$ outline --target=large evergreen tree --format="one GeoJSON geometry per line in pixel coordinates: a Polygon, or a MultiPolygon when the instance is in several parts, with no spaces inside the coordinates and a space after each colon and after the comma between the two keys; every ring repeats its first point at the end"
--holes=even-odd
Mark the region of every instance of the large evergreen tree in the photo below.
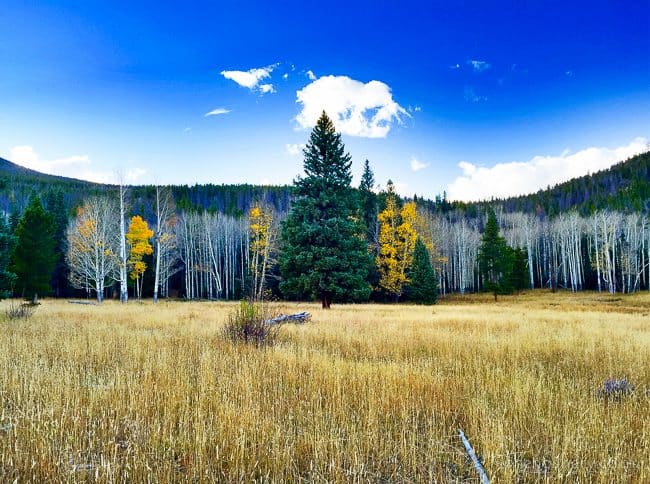
{"type": "Polygon", "coordinates": [[[17,275],[16,289],[23,297],[36,300],[38,295],[45,295],[50,293],[50,283],[56,262],[55,242],[55,224],[52,216],[45,211],[39,198],[33,195],[16,228],[16,246],[13,253],[12,271],[17,275]]]}
{"type": "Polygon", "coordinates": [[[432,266],[428,251],[423,241],[418,236],[415,246],[413,256],[413,260],[409,276],[410,282],[406,291],[409,300],[418,304],[435,304],[437,297],[437,285],[435,273],[432,266]]]}
{"type": "Polygon", "coordinates": [[[66,245],[66,232],[68,224],[68,215],[65,208],[64,193],[59,189],[49,191],[45,199],[45,207],[52,218],[54,222],[54,231],[56,262],[52,277],[51,284],[54,296],[60,297],[65,295],[69,289],[69,270],[65,261],[66,245]]]}
{"type": "Polygon", "coordinates": [[[370,260],[363,235],[364,227],[358,216],[359,212],[358,200],[351,186],[351,158],[328,116],[323,112],[312,132],[304,152],[305,177],[299,177],[295,182],[295,200],[282,229],[283,249],[279,264],[283,278],[280,288],[286,297],[301,298],[307,297],[320,299],[323,308],[329,308],[333,301],[361,301],[367,299],[371,289],[366,280],[370,260]]]}
{"type": "Polygon", "coordinates": [[[511,281],[513,261],[514,260],[513,251],[507,244],[504,238],[499,235],[499,228],[494,210],[489,209],[488,214],[488,218],[479,249],[479,267],[483,282],[483,289],[493,293],[496,302],[498,294],[509,294],[513,290],[511,281]]]}
{"type": "Polygon", "coordinates": [[[16,276],[13,272],[9,271],[9,265],[12,253],[14,249],[15,242],[15,238],[12,233],[8,222],[5,216],[0,213],[0,299],[10,297],[16,280],[16,276]]]}

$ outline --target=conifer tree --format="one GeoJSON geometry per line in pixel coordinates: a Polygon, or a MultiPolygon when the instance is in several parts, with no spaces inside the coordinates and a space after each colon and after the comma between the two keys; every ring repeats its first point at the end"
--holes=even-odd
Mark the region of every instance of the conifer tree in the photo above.
{"type": "Polygon", "coordinates": [[[16,275],[9,270],[10,259],[15,245],[15,238],[10,229],[10,227],[6,217],[0,214],[0,300],[11,296],[16,279],[16,275]]]}
{"type": "Polygon", "coordinates": [[[358,200],[351,186],[351,158],[328,116],[323,112],[312,132],[304,152],[304,164],[305,176],[296,178],[294,192],[296,198],[282,229],[283,249],[280,261],[281,273],[284,279],[280,286],[286,297],[301,298],[307,297],[320,299],[323,308],[329,308],[333,301],[362,301],[368,299],[370,288],[366,281],[370,260],[363,235],[364,227],[358,216],[359,212],[358,200]]]}
{"type": "Polygon", "coordinates": [[[68,224],[68,217],[66,212],[63,192],[59,189],[53,191],[49,191],[45,199],[45,207],[47,211],[53,218],[55,231],[54,233],[56,262],[52,277],[51,284],[54,296],[63,296],[67,291],[69,287],[69,270],[65,261],[66,243],[66,232],[68,224]]]}
{"type": "Polygon", "coordinates": [[[521,291],[529,286],[529,280],[528,257],[525,249],[515,248],[512,253],[513,261],[511,281],[513,289],[517,291],[521,291]]]}
{"type": "Polygon", "coordinates": [[[39,198],[33,195],[17,226],[15,235],[17,240],[13,255],[12,270],[17,276],[16,290],[26,298],[36,301],[39,294],[46,295],[50,293],[50,282],[56,262],[55,243],[55,224],[52,216],[44,210],[39,198]]]}
{"type": "Polygon", "coordinates": [[[409,300],[418,304],[435,304],[437,297],[437,285],[435,273],[433,269],[428,251],[423,241],[418,236],[414,249],[412,266],[409,274],[410,282],[407,288],[407,294],[409,300]]]}
{"type": "Polygon", "coordinates": [[[487,221],[479,250],[479,267],[483,282],[483,287],[485,291],[492,292],[496,302],[498,294],[508,294],[512,292],[512,280],[511,282],[513,259],[513,251],[507,244],[504,238],[499,235],[499,228],[494,211],[489,209],[487,221]]]}
{"type": "Polygon", "coordinates": [[[373,247],[373,251],[376,251],[377,237],[377,196],[374,192],[375,180],[369,161],[365,159],[364,167],[359,188],[362,217],[366,228],[366,237],[367,243],[373,247]]]}

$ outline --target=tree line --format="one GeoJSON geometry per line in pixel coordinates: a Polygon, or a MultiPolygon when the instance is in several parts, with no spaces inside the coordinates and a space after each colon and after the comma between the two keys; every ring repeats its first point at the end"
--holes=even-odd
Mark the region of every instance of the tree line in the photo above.
{"type": "Polygon", "coordinates": [[[331,121],[324,112],[311,134],[304,152],[304,176],[295,179],[291,204],[286,211],[261,196],[243,213],[209,210],[179,202],[171,187],[152,187],[147,207],[130,187],[121,186],[88,196],[68,218],[62,192],[55,189],[41,198],[34,195],[21,216],[0,217],[0,294],[34,298],[40,295],[85,295],[101,301],[106,297],[130,298],[179,296],[188,299],[226,299],[255,298],[316,299],[327,309],[333,302],[390,301],[435,302],[438,293],[488,291],[496,295],[536,287],[632,292],[650,288],[650,222],[639,212],[625,213],[602,210],[586,216],[573,211],[549,218],[539,214],[503,211],[502,206],[489,206],[474,218],[442,198],[435,207],[420,200],[405,200],[398,196],[391,181],[378,193],[370,163],[366,159],[360,186],[352,188],[351,159],[331,121]]]}

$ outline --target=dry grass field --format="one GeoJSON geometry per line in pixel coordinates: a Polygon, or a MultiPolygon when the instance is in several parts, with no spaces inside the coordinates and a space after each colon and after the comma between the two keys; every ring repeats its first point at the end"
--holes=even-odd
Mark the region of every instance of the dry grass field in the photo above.
{"type": "Polygon", "coordinates": [[[0,482],[93,481],[105,482],[316,481],[399,481],[478,482],[456,432],[462,427],[494,482],[650,482],[650,293],[631,296],[534,292],[493,302],[490,296],[452,297],[433,307],[390,305],[336,305],[328,312],[309,304],[276,304],[271,309],[284,312],[311,311],[312,324],[283,327],[278,345],[264,349],[234,345],[221,337],[220,330],[233,304],[175,302],[83,305],[45,299],[30,320],[8,321],[4,315],[9,302],[0,302],[0,482]],[[633,393],[616,399],[599,394],[605,380],[624,377],[636,386],[633,393]]]}

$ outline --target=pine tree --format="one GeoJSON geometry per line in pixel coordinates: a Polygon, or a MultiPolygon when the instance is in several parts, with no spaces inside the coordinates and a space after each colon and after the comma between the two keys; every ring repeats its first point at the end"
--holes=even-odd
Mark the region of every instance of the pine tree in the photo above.
{"type": "Polygon", "coordinates": [[[437,297],[437,287],[436,276],[431,263],[429,253],[423,241],[418,237],[416,241],[413,257],[413,261],[409,276],[411,282],[408,286],[406,291],[409,300],[418,304],[435,304],[437,297]]]}
{"type": "Polygon", "coordinates": [[[55,242],[55,224],[52,216],[43,209],[40,199],[36,196],[32,196],[28,205],[16,228],[16,234],[17,240],[13,255],[12,270],[17,276],[16,290],[26,298],[36,301],[39,294],[46,295],[51,292],[50,283],[56,262],[55,242]]]}
{"type": "Polygon", "coordinates": [[[282,229],[283,249],[280,261],[280,269],[284,279],[280,286],[286,297],[301,298],[307,297],[320,299],[323,308],[329,308],[333,301],[362,301],[368,298],[371,289],[366,280],[370,260],[363,235],[364,227],[358,216],[359,212],[358,200],[351,186],[351,158],[328,116],[323,112],[312,132],[306,147],[304,165],[305,177],[296,179],[294,191],[296,199],[282,229]]]}
{"type": "Polygon", "coordinates": [[[46,197],[45,202],[46,210],[53,218],[55,229],[55,245],[56,263],[51,282],[54,296],[61,297],[68,291],[69,285],[69,270],[65,261],[66,243],[66,232],[68,224],[68,217],[66,212],[63,192],[59,189],[53,191],[49,191],[46,197]]]}
{"type": "Polygon", "coordinates": [[[15,244],[15,238],[11,231],[6,217],[0,214],[0,299],[4,299],[11,296],[16,279],[16,274],[9,271],[9,266],[12,252],[13,252],[15,244]]]}
{"type": "Polygon", "coordinates": [[[485,229],[479,249],[479,267],[483,282],[484,290],[493,293],[496,302],[498,294],[508,294],[512,292],[512,280],[511,282],[513,259],[513,251],[507,244],[504,238],[499,235],[499,228],[494,211],[489,208],[488,217],[485,229]]]}
{"type": "Polygon", "coordinates": [[[512,264],[513,262],[511,281],[513,289],[517,291],[521,291],[529,287],[530,283],[528,265],[528,257],[525,249],[515,248],[512,254],[513,259],[512,264]]]}
{"type": "Polygon", "coordinates": [[[375,184],[374,175],[370,167],[369,161],[365,159],[364,167],[359,188],[362,217],[366,228],[366,239],[368,244],[372,246],[376,251],[377,235],[377,196],[373,191],[375,184]]]}

